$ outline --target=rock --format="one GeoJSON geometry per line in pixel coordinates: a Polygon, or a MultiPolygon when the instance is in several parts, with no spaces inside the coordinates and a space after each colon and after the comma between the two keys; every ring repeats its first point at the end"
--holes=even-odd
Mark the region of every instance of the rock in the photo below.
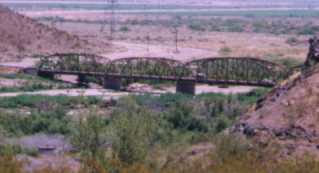
{"type": "Polygon", "coordinates": [[[243,133],[248,137],[252,137],[256,135],[256,130],[250,126],[246,126],[244,129],[243,133]]]}
{"type": "Polygon", "coordinates": [[[309,41],[310,44],[309,51],[306,62],[305,63],[306,66],[309,67],[313,66],[319,62],[319,39],[316,37],[312,38],[309,41]]]}
{"type": "Polygon", "coordinates": [[[289,102],[287,100],[283,100],[282,102],[281,100],[281,104],[285,106],[289,106],[289,102]]]}

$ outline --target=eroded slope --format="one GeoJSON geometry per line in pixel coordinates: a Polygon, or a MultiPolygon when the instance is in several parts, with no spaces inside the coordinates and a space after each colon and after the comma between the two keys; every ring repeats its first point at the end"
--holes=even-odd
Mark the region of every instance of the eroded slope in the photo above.
{"type": "MultiPolygon", "coordinates": [[[[48,54],[60,52],[99,52],[98,46],[92,44],[75,36],[59,30],[47,26],[39,23],[29,18],[14,12],[5,7],[0,6],[0,49],[1,55],[0,60],[18,58],[22,58],[29,55],[48,54]]],[[[107,45],[99,45],[100,47],[104,47],[104,52],[107,45]]]]}

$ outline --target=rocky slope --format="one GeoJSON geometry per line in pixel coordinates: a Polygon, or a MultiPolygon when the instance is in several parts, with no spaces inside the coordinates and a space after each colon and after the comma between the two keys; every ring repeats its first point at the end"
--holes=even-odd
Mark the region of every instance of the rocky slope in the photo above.
{"type": "MultiPolygon", "coordinates": [[[[280,148],[279,153],[283,156],[292,155],[309,154],[319,156],[319,64],[308,67],[307,71],[296,73],[276,88],[267,96],[257,104],[255,108],[245,115],[232,129],[235,134],[241,134],[255,141],[263,146],[275,146],[280,148]]],[[[307,62],[312,59],[316,60],[319,56],[319,44],[310,46],[310,51],[307,62]]],[[[314,43],[319,43],[319,42],[311,42],[314,43]]]]}
{"type": "Polygon", "coordinates": [[[267,146],[271,144],[275,144],[281,147],[280,154],[285,155],[298,155],[307,153],[319,156],[319,64],[313,66],[301,73],[297,73],[292,76],[275,89],[251,111],[241,119],[239,123],[232,129],[234,133],[240,133],[262,145],[267,146]]]}
{"type": "MultiPolygon", "coordinates": [[[[60,52],[96,52],[96,46],[91,44],[86,41],[82,40],[76,36],[67,33],[47,26],[39,23],[29,18],[22,15],[16,13],[12,11],[7,8],[0,5],[0,60],[17,58],[27,56],[43,54],[48,54],[60,52]]],[[[106,47],[107,45],[103,46],[106,47]]]]}

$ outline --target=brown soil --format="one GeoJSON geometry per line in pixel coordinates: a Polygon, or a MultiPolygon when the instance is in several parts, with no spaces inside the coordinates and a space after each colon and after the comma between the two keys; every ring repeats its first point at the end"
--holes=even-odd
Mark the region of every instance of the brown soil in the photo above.
{"type": "Polygon", "coordinates": [[[265,146],[270,146],[270,144],[278,144],[283,147],[280,153],[284,156],[291,155],[298,155],[308,153],[319,157],[319,76],[319,66],[317,66],[308,72],[293,76],[283,84],[277,88],[255,107],[256,108],[243,117],[240,122],[236,124],[233,130],[235,133],[239,132],[265,146]]]}
{"type": "MultiPolygon", "coordinates": [[[[36,21],[22,15],[16,13],[3,6],[0,6],[0,50],[1,54],[0,61],[11,60],[19,58],[23,58],[26,56],[30,56],[44,54],[50,54],[60,52],[92,52],[97,53],[99,52],[98,47],[110,47],[106,44],[97,46],[90,43],[66,32],[61,31],[36,22],[36,21]]],[[[107,52],[106,49],[102,51],[107,52]]]]}
{"type": "Polygon", "coordinates": [[[19,73],[21,69],[19,68],[14,67],[10,67],[2,66],[0,64],[0,74],[14,74],[19,73]]]}

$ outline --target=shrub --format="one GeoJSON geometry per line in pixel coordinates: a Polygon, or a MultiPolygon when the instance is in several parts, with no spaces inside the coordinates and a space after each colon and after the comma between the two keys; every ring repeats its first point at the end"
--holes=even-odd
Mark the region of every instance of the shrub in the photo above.
{"type": "Polygon", "coordinates": [[[77,147],[81,153],[85,156],[96,157],[98,156],[98,152],[101,151],[101,147],[106,144],[107,140],[106,135],[106,128],[108,124],[108,121],[92,113],[89,117],[85,119],[81,118],[78,122],[74,123],[74,127],[72,129],[71,137],[73,145],[77,147]]]}
{"type": "Polygon", "coordinates": [[[225,21],[224,20],[224,24],[227,29],[228,32],[243,32],[245,30],[245,26],[243,22],[243,21],[236,19],[230,19],[225,21]]]}
{"type": "Polygon", "coordinates": [[[12,135],[19,135],[41,133],[41,132],[54,134],[58,133],[62,134],[66,134],[70,132],[69,126],[70,118],[66,117],[65,113],[61,107],[57,107],[52,110],[43,112],[39,112],[37,111],[31,112],[31,115],[22,115],[0,114],[0,126],[5,130],[7,134],[12,135]]]}
{"type": "Polygon", "coordinates": [[[1,146],[0,144],[0,155],[5,155],[9,154],[13,155],[22,154],[26,154],[26,155],[35,157],[38,156],[39,152],[36,148],[23,148],[22,146],[18,145],[3,145],[1,146]]]}
{"type": "Polygon", "coordinates": [[[23,173],[22,168],[22,163],[17,160],[14,156],[10,155],[6,155],[4,156],[0,156],[0,172],[3,173],[23,173]]]}
{"type": "Polygon", "coordinates": [[[188,28],[195,31],[206,31],[206,28],[200,23],[196,22],[192,22],[192,23],[188,25],[188,28]]]}
{"type": "Polygon", "coordinates": [[[305,25],[302,30],[299,31],[298,34],[303,35],[312,35],[316,34],[317,30],[318,32],[319,27],[317,26],[313,26],[310,24],[306,25],[305,25]]]}
{"type": "Polygon", "coordinates": [[[289,37],[286,41],[287,44],[292,45],[296,45],[298,43],[298,39],[295,37],[289,37]]]}
{"type": "Polygon", "coordinates": [[[166,114],[166,118],[169,123],[171,123],[174,129],[186,130],[193,131],[203,132],[207,132],[208,130],[207,124],[206,124],[198,119],[192,114],[194,113],[193,110],[192,105],[190,105],[186,103],[178,103],[174,105],[176,106],[172,106],[170,111],[166,114]]]}
{"type": "Polygon", "coordinates": [[[32,95],[19,95],[21,96],[2,98],[0,98],[0,107],[3,108],[19,108],[23,107],[38,108],[39,105],[53,105],[51,104],[59,105],[65,107],[70,107],[79,104],[89,105],[96,104],[100,103],[100,99],[99,99],[95,97],[78,97],[58,96],[52,96],[32,95]]]}
{"type": "Polygon", "coordinates": [[[220,54],[226,56],[224,55],[228,55],[232,52],[231,48],[230,48],[226,46],[225,46],[223,47],[219,50],[219,52],[220,54]]]}
{"type": "Polygon", "coordinates": [[[122,26],[122,28],[121,26],[119,30],[122,32],[127,32],[131,30],[126,26],[122,26]]]}
{"type": "Polygon", "coordinates": [[[116,154],[121,161],[127,164],[132,164],[136,162],[140,162],[144,160],[147,154],[150,149],[150,147],[158,138],[157,130],[158,126],[158,122],[154,116],[149,111],[142,109],[135,110],[137,111],[132,110],[129,112],[124,112],[117,114],[112,115],[114,118],[111,123],[112,124],[112,128],[114,132],[113,142],[112,146],[116,154]]]}

